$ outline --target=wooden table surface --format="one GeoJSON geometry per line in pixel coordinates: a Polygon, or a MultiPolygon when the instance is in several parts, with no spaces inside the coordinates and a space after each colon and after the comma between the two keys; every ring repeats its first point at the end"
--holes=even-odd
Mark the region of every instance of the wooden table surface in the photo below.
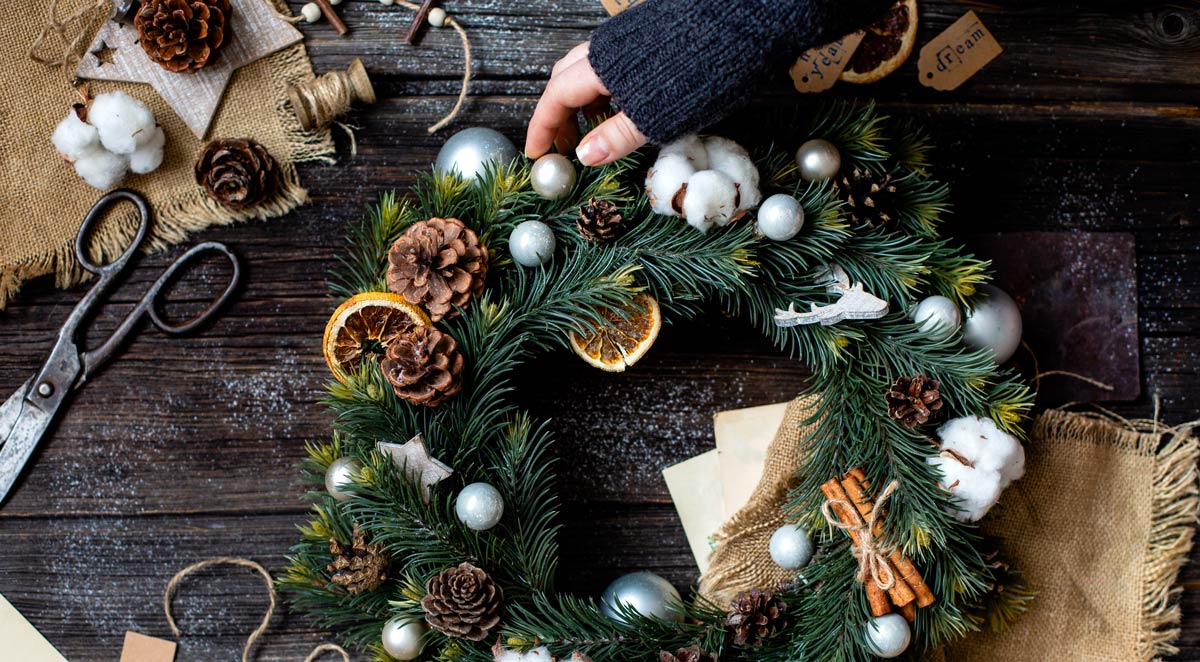
{"type": "MultiPolygon", "coordinates": [[[[188,563],[216,555],[250,556],[277,572],[306,509],[294,471],[306,440],[328,435],[330,418],[318,402],[328,375],[318,344],[331,305],[322,278],[342,247],[343,220],[359,215],[379,190],[408,186],[446,138],[423,130],[452,103],[461,66],[457,38],[448,31],[427,34],[418,48],[401,40],[412,12],[371,1],[348,1],[339,8],[353,32],[339,39],[326,22],[303,27],[317,72],[340,68],[360,56],[374,76],[381,102],[356,115],[359,155],[352,159],[340,137],[341,163],[303,168],[313,203],[284,219],[202,232],[195,239],[221,240],[236,248],[246,265],[245,291],[219,322],[201,335],[177,340],[146,329],[73,403],[14,497],[0,511],[0,589],[70,660],[115,660],[126,629],[168,637],[159,602],[167,578],[188,563]]],[[[916,58],[878,86],[835,93],[874,95],[888,112],[920,118],[937,138],[939,173],[954,184],[952,234],[1038,230],[1134,233],[1142,377],[1140,401],[1112,405],[1121,414],[1148,416],[1157,393],[1165,422],[1200,419],[1200,235],[1197,231],[1200,178],[1200,2],[1011,2],[973,4],[1007,51],[963,89],[939,94],[916,85],[916,58]]],[[[711,417],[715,411],[787,400],[803,386],[803,367],[778,355],[743,322],[714,316],[667,330],[639,368],[622,377],[598,374],[571,357],[556,357],[524,372],[522,399],[560,431],[561,493],[567,504],[561,586],[592,595],[623,570],[651,569],[686,587],[697,575],[659,470],[712,446],[711,417]]],[[[535,3],[478,0],[447,3],[471,33],[477,65],[472,98],[457,126],[490,125],[518,140],[552,63],[605,17],[596,0],[551,0],[535,3]]],[[[178,660],[233,660],[266,606],[261,587],[250,573],[221,572],[189,585],[176,603],[184,636],[178,660]]],[[[0,318],[0,393],[8,393],[34,372],[82,289],[58,293],[46,282],[32,284],[0,318]]],[[[298,660],[327,635],[284,612],[273,621],[258,660],[298,660]]],[[[1176,659],[1200,661],[1200,563],[1184,570],[1182,653],[1176,659]]],[[[100,331],[110,329],[169,256],[150,256],[102,317],[100,331]]],[[[962,14],[969,5],[926,0],[921,20],[923,44],[962,14]]],[[[763,93],[770,104],[798,102],[782,81],[763,93]]]]}

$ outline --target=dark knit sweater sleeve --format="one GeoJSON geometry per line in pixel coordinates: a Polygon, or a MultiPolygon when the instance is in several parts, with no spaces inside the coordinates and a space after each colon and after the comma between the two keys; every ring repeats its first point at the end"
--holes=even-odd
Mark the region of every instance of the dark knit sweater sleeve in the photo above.
{"type": "Polygon", "coordinates": [[[891,4],[891,0],[649,0],[610,19],[592,34],[589,60],[619,108],[627,114],[651,142],[660,144],[711,125],[750,99],[755,84],[775,65],[785,68],[804,50],[830,41],[872,22],[891,4]]]}

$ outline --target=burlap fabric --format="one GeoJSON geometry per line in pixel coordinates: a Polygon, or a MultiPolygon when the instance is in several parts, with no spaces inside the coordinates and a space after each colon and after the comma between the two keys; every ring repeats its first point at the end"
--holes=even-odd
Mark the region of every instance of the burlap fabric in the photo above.
{"type": "MultiPolygon", "coordinates": [[[[0,2],[0,90],[0,190],[0,310],[27,279],[54,273],[57,287],[73,285],[85,276],[74,258],[72,244],[84,216],[101,194],[82,182],[49,143],[52,130],[79,98],[71,83],[72,66],[51,68],[30,60],[28,50],[45,24],[50,0],[0,2]]],[[[150,175],[131,175],[124,184],[146,195],[156,213],[151,246],[154,250],[183,240],[190,231],[252,218],[267,218],[283,215],[308,199],[296,171],[296,162],[330,159],[334,149],[329,132],[305,133],[286,102],[288,85],[313,79],[313,71],[302,43],[242,68],[234,75],[208,136],[213,137],[252,137],[265,145],[280,164],[280,183],[276,197],[258,207],[234,212],[209,200],[193,179],[192,166],[202,144],[148,85],[87,81],[92,95],[120,88],[148,104],[168,135],[164,164],[150,175]]],[[[93,236],[94,252],[101,256],[114,256],[126,245],[130,220],[114,219],[93,236]]],[[[59,0],[59,16],[68,15],[95,0],[59,0]]],[[[106,15],[93,13],[85,45],[106,15]]]]}
{"type": "MultiPolygon", "coordinates": [[[[945,652],[945,658],[957,662],[1078,660],[1122,662],[1151,660],[1177,652],[1173,644],[1179,633],[1178,573],[1192,547],[1198,506],[1197,467],[1200,445],[1190,426],[1170,429],[1144,422],[1119,422],[1095,415],[1050,411],[1037,418],[1032,429],[1025,477],[1010,488],[983,528],[1003,541],[1005,551],[1037,593],[1032,612],[1003,633],[975,633],[945,652]]],[[[770,585],[789,576],[772,564],[766,550],[771,533],[783,521],[780,508],[796,467],[801,466],[800,445],[810,402],[793,402],[770,450],[763,479],[750,502],[721,529],[709,572],[701,580],[701,593],[721,604],[740,589],[770,585]]]]}

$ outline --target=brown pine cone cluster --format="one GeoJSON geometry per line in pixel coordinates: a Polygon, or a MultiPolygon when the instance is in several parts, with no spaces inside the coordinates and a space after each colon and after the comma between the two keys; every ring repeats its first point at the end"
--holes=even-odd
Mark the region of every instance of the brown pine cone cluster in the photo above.
{"type": "Polygon", "coordinates": [[[381,364],[383,372],[398,397],[414,405],[436,406],[461,390],[465,360],[452,337],[433,326],[413,326],[397,336],[389,345],[384,359],[381,364]]]}
{"type": "Polygon", "coordinates": [[[593,198],[579,208],[579,216],[576,222],[577,228],[581,236],[586,240],[599,243],[610,241],[616,238],[622,228],[621,224],[623,219],[622,215],[614,203],[593,198]]]}
{"type": "Polygon", "coordinates": [[[485,640],[499,622],[503,599],[503,591],[484,570],[465,562],[456,567],[449,568],[431,578],[426,585],[426,594],[420,602],[430,626],[451,637],[475,641],[485,640]]]}
{"type": "Polygon", "coordinates": [[[277,179],[277,165],[274,159],[263,145],[250,138],[212,140],[204,148],[194,168],[195,180],[202,186],[209,197],[226,206],[240,208],[253,206],[267,199],[274,190],[277,179]]]}
{"type": "Polygon", "coordinates": [[[169,71],[179,73],[192,73],[204,67],[215,59],[223,46],[232,39],[231,28],[232,8],[230,0],[145,0],[133,20],[139,42],[150,59],[169,71]]]}
{"type": "Polygon", "coordinates": [[[894,178],[889,174],[878,175],[864,168],[855,168],[848,174],[843,174],[837,183],[838,196],[845,202],[851,220],[856,226],[863,225],[872,228],[884,225],[897,217],[897,189],[894,178]]]}
{"type": "Polygon", "coordinates": [[[668,651],[661,651],[659,657],[660,662],[719,662],[716,655],[705,651],[695,644],[689,647],[679,649],[673,654],[668,651]]]}
{"type": "Polygon", "coordinates": [[[726,625],[732,633],[734,644],[740,646],[748,644],[757,647],[790,625],[786,615],[787,605],[774,597],[773,593],[755,588],[748,592],[739,593],[733,601],[731,610],[728,615],[726,625]]]}
{"type": "Polygon", "coordinates": [[[389,266],[386,276],[388,289],[402,296],[410,303],[424,308],[434,322],[458,314],[454,307],[464,307],[471,299],[482,292],[488,268],[488,253],[474,232],[456,218],[431,218],[414,224],[395,241],[389,252],[389,266]]]}
{"type": "Polygon", "coordinates": [[[938,381],[929,378],[922,373],[911,377],[900,377],[892,385],[886,397],[889,409],[889,416],[908,429],[913,429],[919,425],[926,423],[943,408],[944,404],[940,394],[940,385],[938,381]]]}
{"type": "Polygon", "coordinates": [[[389,563],[380,546],[374,543],[368,544],[363,533],[356,523],[354,526],[352,544],[346,545],[334,538],[330,538],[330,551],[334,558],[326,567],[332,574],[331,581],[345,588],[348,593],[354,595],[375,590],[386,580],[389,563]]]}

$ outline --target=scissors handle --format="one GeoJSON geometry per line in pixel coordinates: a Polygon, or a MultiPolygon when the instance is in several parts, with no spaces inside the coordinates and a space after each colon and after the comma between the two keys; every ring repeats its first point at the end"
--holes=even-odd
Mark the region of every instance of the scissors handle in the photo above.
{"type": "Polygon", "coordinates": [[[151,219],[151,212],[148,204],[144,197],[133,191],[125,189],[117,189],[105,195],[96,202],[85,218],[77,235],[75,245],[76,256],[83,268],[91,273],[102,276],[115,276],[123,270],[147,235],[151,219]],[[139,225],[134,238],[124,252],[110,263],[102,265],[93,261],[89,254],[87,241],[92,229],[104,216],[109,208],[122,200],[130,201],[137,207],[139,215],[139,225]]]}

